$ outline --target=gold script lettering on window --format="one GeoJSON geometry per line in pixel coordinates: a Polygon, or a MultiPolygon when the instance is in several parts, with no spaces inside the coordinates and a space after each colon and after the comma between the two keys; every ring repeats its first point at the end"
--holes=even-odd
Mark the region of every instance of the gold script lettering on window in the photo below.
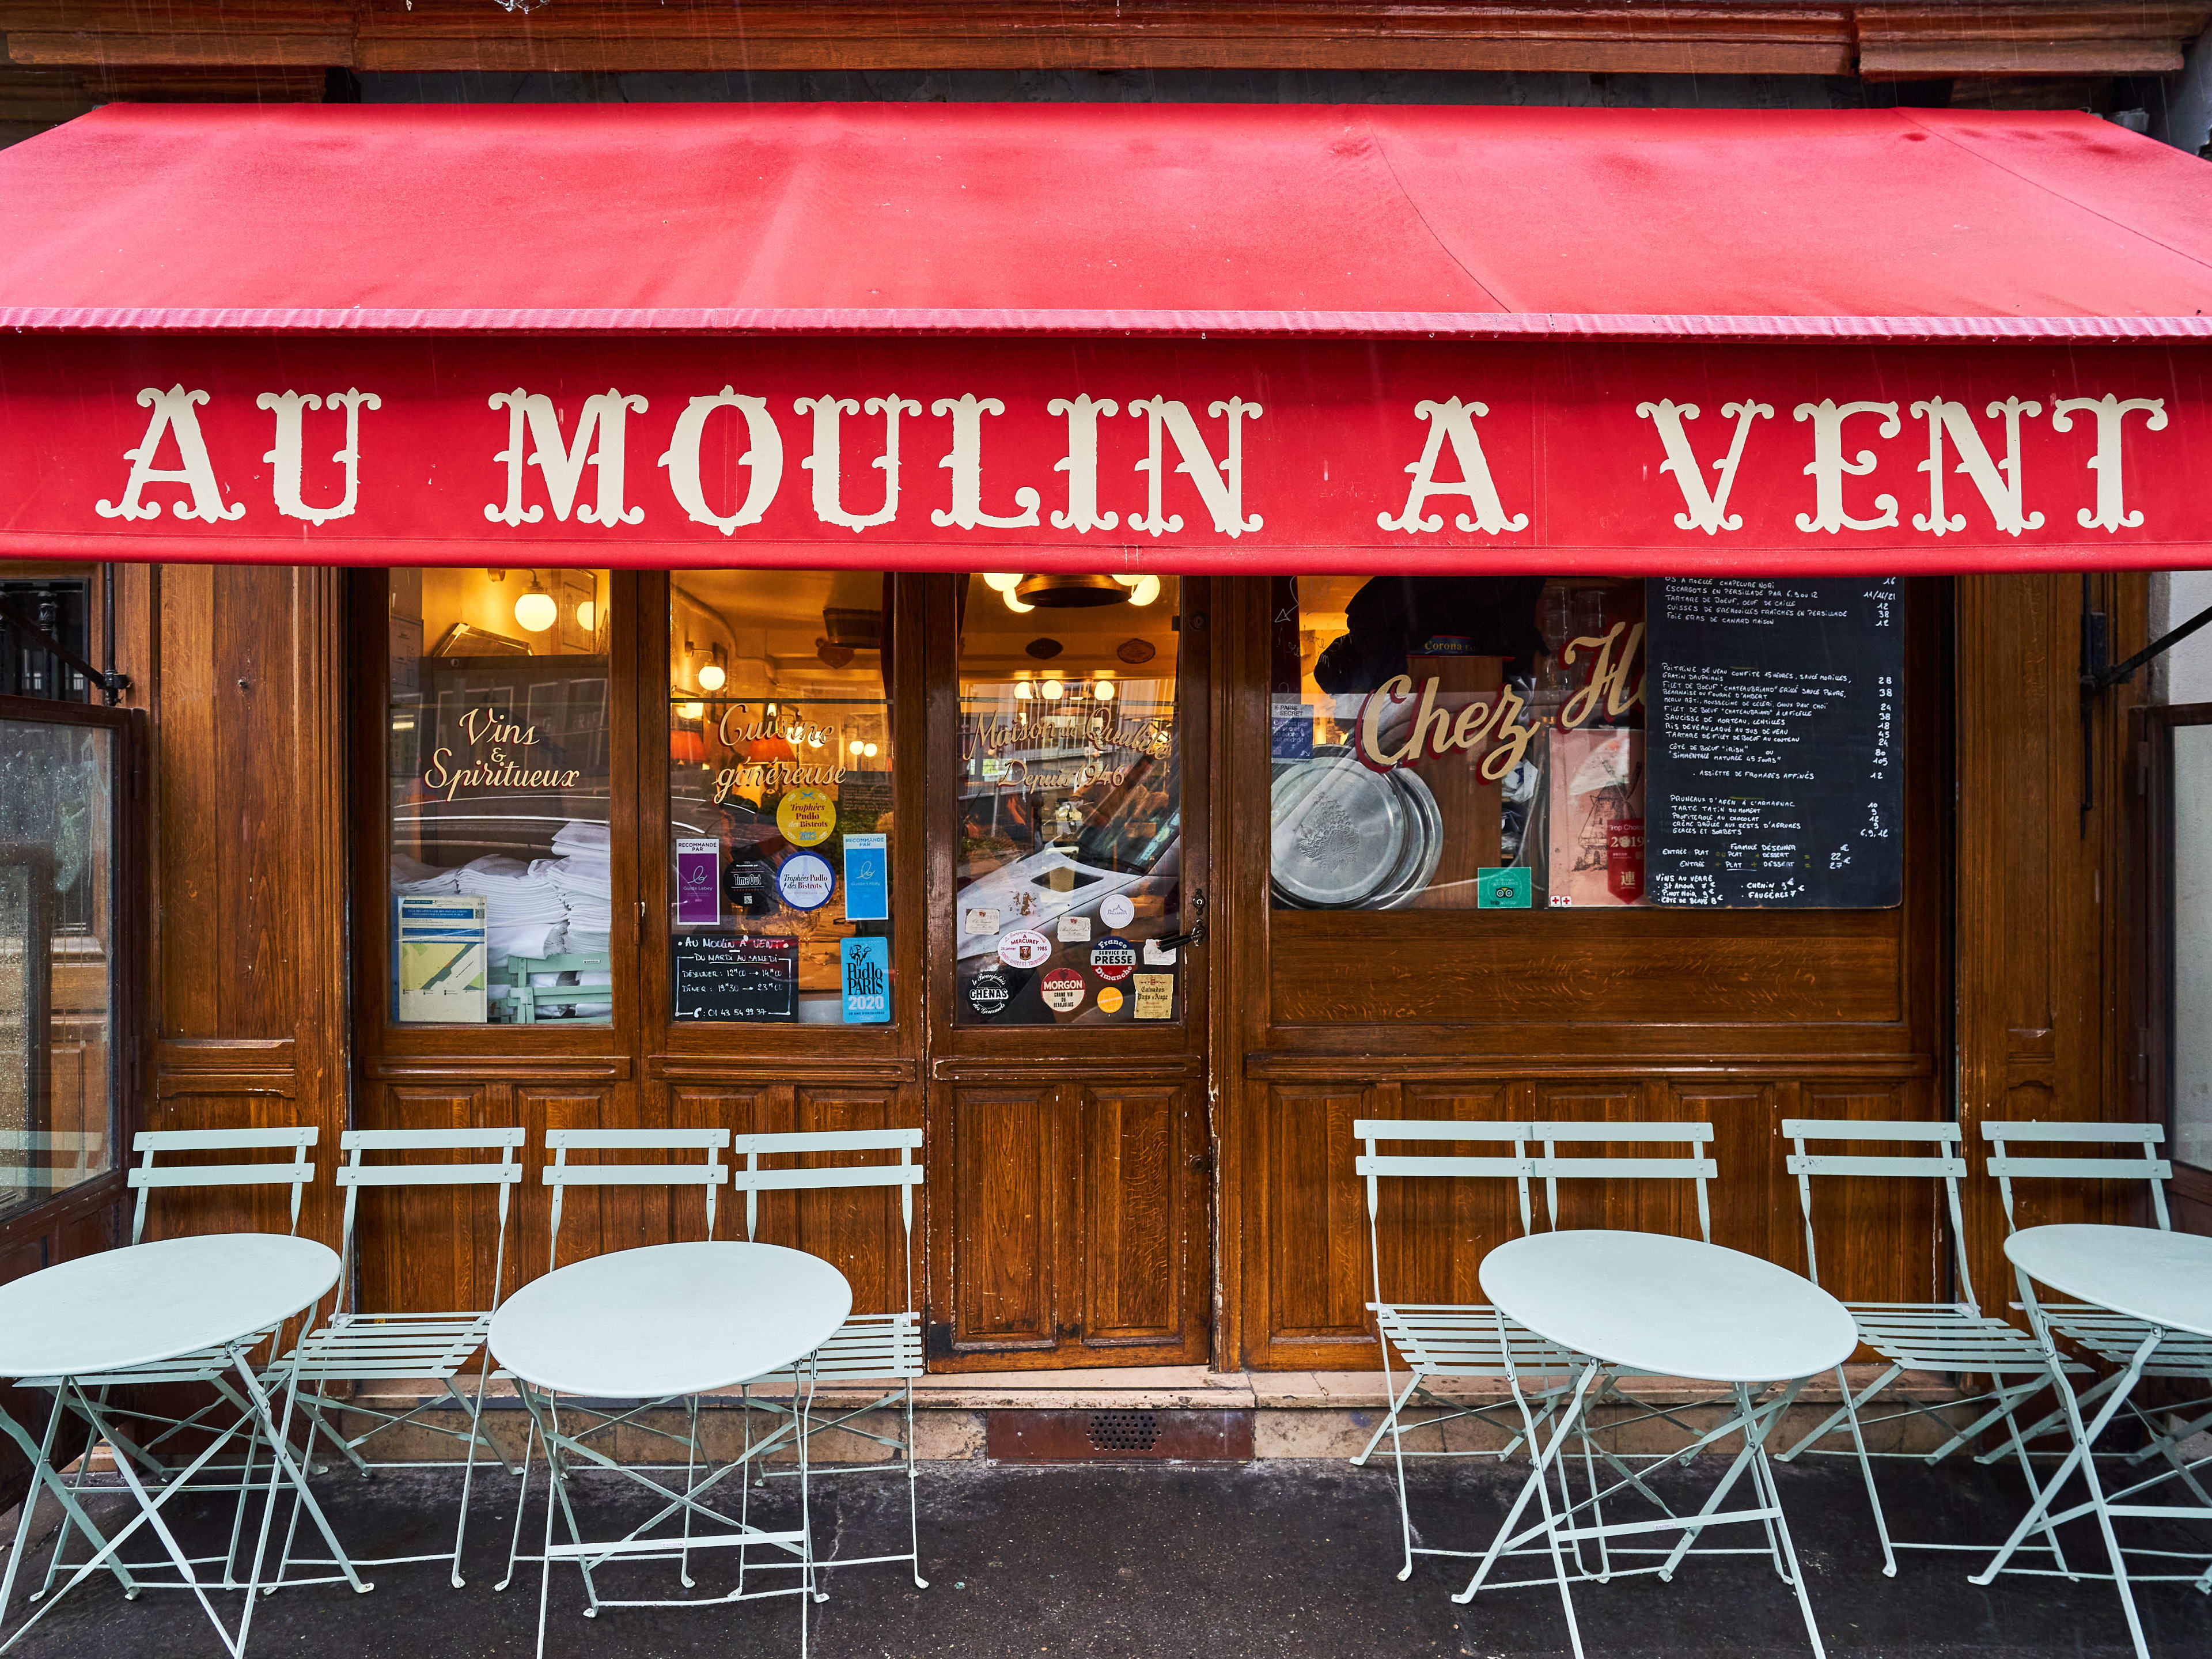
{"type": "Polygon", "coordinates": [[[696,569],[672,578],[666,731],[670,760],[671,1016],[678,1021],[872,1025],[892,1021],[890,850],[893,844],[889,584],[879,572],[696,569]]]}
{"type": "Polygon", "coordinates": [[[1157,944],[1177,932],[1181,910],[1181,771],[1176,735],[1179,585],[1175,578],[1001,574],[969,577],[960,617],[961,769],[956,822],[956,1020],[965,1025],[1115,1024],[1182,1018],[1182,954],[1157,944]]]}
{"type": "Polygon", "coordinates": [[[1272,902],[1276,909],[1521,908],[1618,908],[1644,905],[1644,586],[1639,580],[1526,577],[1303,576],[1274,583],[1270,715],[1272,902]]]}
{"type": "Polygon", "coordinates": [[[609,592],[606,571],[466,568],[392,571],[388,622],[392,1018],[403,1024],[605,1024],[611,1020],[608,679],[609,592]]]}

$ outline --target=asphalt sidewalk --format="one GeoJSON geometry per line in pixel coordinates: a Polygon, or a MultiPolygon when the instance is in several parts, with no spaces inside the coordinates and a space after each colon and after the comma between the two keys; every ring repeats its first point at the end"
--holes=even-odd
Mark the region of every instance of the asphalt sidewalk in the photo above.
{"type": "MultiPolygon", "coordinates": [[[[926,1467],[921,1484],[925,1592],[897,1565],[833,1571],[808,1626],[812,1659],[997,1659],[1048,1655],[1052,1659],[1327,1659],[1370,1653],[1407,1659],[1553,1656],[1568,1651],[1559,1599],[1550,1586],[1486,1593],[1468,1607],[1449,1601],[1468,1569],[1431,1560],[1400,1583],[1396,1508],[1386,1475],[1334,1463],[1276,1462],[1237,1466],[1012,1468],[973,1463],[926,1467]]],[[[2012,1576],[1984,1590],[1966,1582],[1980,1554],[1913,1553],[1885,1580],[1856,1468],[1835,1460],[1778,1474],[1826,1644],[1836,1654],[2091,1659],[2130,1652],[2115,1592],[2105,1583],[2012,1576]]],[[[472,1505],[465,1589],[453,1590],[439,1565],[375,1568],[368,1595],[337,1585],[287,1589],[262,1601],[251,1634],[252,1654],[356,1659],[531,1655],[538,1607],[538,1570],[527,1565],[498,1593],[514,1512],[514,1483],[495,1471],[472,1505]]],[[[1688,1562],[1670,1584],[1646,1576],[1577,1587],[1575,1606],[1590,1659],[1650,1655],[1802,1656],[1810,1653],[1795,1601],[1759,1553],[1688,1562]]],[[[799,1654],[796,1598],[729,1607],[607,1611],[587,1621],[577,1571],[555,1572],[546,1653],[562,1659],[688,1659],[691,1656],[799,1654]]],[[[151,1590],[131,1602],[104,1573],[86,1583],[12,1650],[25,1659],[192,1659],[222,1650],[189,1596],[151,1590]]],[[[449,1534],[458,1474],[429,1470],[317,1481],[335,1527],[363,1557],[436,1549],[449,1534]]],[[[2021,1512],[2018,1476],[1959,1462],[1930,1471],[1913,1462],[1882,1469],[1895,1535],[1962,1542],[2001,1539],[2021,1512]]],[[[1489,1465],[1421,1472],[1416,1496],[1426,1543],[1480,1548],[1510,1500],[1517,1477],[1489,1465]]],[[[821,1548],[847,1556],[900,1547],[906,1522],[901,1480],[869,1475],[818,1484],[814,1504],[821,1548]]],[[[2212,1655],[2212,1600],[2180,1584],[2142,1589],[2142,1616],[2159,1659],[2212,1655]]],[[[674,1570],[663,1563],[607,1569],[602,1593],[674,1594],[674,1570]]],[[[592,1522],[621,1526],[644,1511],[599,1477],[582,1488],[592,1522]]],[[[212,1500],[194,1500],[180,1526],[198,1547],[220,1547],[230,1516],[212,1500]]],[[[2212,1554],[2212,1538],[2138,1522],[2133,1540],[2212,1554]]],[[[735,1563],[725,1553],[696,1558],[700,1594],[727,1589],[735,1563]]],[[[754,1516],[772,1522],[795,1505],[789,1482],[775,1480],[754,1516]]],[[[2065,1535],[2075,1565],[2103,1563],[2093,1530],[2065,1535]]],[[[1711,1475],[1694,1471],[1663,1483],[1694,1508],[1711,1475]]],[[[541,1535],[543,1482],[533,1482],[524,1540],[541,1535]]],[[[1740,1527],[1730,1541],[1758,1545],[1756,1531],[1740,1527]]],[[[234,1621],[240,1595],[216,1599],[234,1621]]],[[[19,1595],[5,1628],[26,1614],[19,1595]]]]}

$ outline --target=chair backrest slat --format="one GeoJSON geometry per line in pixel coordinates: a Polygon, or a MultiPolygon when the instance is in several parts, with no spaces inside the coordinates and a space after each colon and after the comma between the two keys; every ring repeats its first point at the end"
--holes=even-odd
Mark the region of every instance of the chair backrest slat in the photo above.
{"type": "Polygon", "coordinates": [[[2017,1229],[2012,1183],[2016,1180],[2055,1179],[2071,1181],[2142,1181],[2148,1184],[2158,1228],[2170,1231],[2171,1223],[2165,1194],[2165,1182],[2172,1178],[2172,1164],[2150,1150],[2164,1142],[2164,1126],[2154,1123],[2075,1122],[1991,1120],[1982,1122],[1982,1135],[1990,1144],[1988,1172],[1997,1180],[2008,1231],[2017,1229]],[[2100,1145],[2137,1149],[2141,1156],[2094,1157],[2024,1155],[2010,1149],[2022,1143],[2100,1145]]]}
{"type": "Polygon", "coordinates": [[[701,1187],[704,1194],[706,1235],[710,1242],[714,1235],[718,1192],[731,1173],[720,1157],[732,1138],[726,1128],[569,1128],[547,1130],[544,1141],[554,1159],[541,1168],[543,1183],[551,1189],[548,1269],[557,1264],[557,1239],[562,1223],[565,1190],[570,1187],[701,1187]],[[700,1161],[673,1161],[658,1164],[569,1163],[571,1151],[702,1152],[700,1161]]]}
{"type": "Polygon", "coordinates": [[[1560,1144],[1706,1145],[1715,1138],[1712,1124],[1702,1121],[1619,1121],[1578,1120],[1536,1121],[1530,1126],[1534,1139],[1542,1143],[1543,1152],[1535,1161],[1534,1172],[1544,1180],[1548,1226],[1557,1229],[1559,1214],[1558,1182],[1562,1179],[1684,1180],[1693,1182],[1700,1237],[1710,1243],[1711,1236],[1708,1182],[1717,1178],[1717,1163],[1698,1152],[1685,1157],[1560,1157],[1556,1150],[1560,1144]]]}
{"type": "Polygon", "coordinates": [[[1364,1179],[1369,1224],[1371,1280],[1376,1304],[1385,1303],[1381,1277],[1378,1222],[1381,1178],[1512,1179],[1515,1182],[1522,1237],[1532,1228],[1531,1178],[1534,1165],[1527,1151],[1532,1126],[1524,1121],[1438,1119],[1396,1120],[1358,1119],[1353,1124],[1354,1139],[1364,1151],[1355,1154],[1355,1172],[1364,1179]],[[1407,1155],[1378,1153],[1378,1145],[1405,1142],[1510,1146],[1511,1155],[1407,1155]]]}
{"type": "Polygon", "coordinates": [[[142,1161],[126,1173],[127,1186],[137,1192],[132,1222],[131,1243],[142,1243],[151,1192],[160,1190],[289,1185],[289,1231],[296,1234],[305,1188],[313,1178],[314,1166],[310,1152],[319,1140],[319,1126],[297,1126],[278,1128],[141,1131],[133,1137],[133,1150],[142,1161]],[[160,1166],[155,1160],[163,1154],[181,1152],[265,1151],[290,1148],[295,1155],[291,1161],[160,1166]]]}
{"type": "Polygon", "coordinates": [[[1955,1122],[1846,1119],[1784,1119],[1781,1129],[1796,1149],[1784,1159],[1787,1171],[1797,1179],[1810,1279],[1819,1284],[1811,1177],[1929,1178],[1943,1184],[1960,1302],[1978,1310],[1966,1250],[1959,1182],[1969,1171],[1960,1149],[1961,1129],[1955,1122]],[[1858,1155],[1807,1152],[1809,1144],[1899,1143],[1930,1146],[1941,1149],[1917,1154],[1858,1155]]]}
{"type": "Polygon", "coordinates": [[[757,1236],[761,1193],[898,1188],[900,1194],[907,1312],[915,1312],[913,1286],[914,1192],[924,1183],[924,1170],[915,1158],[921,1147],[923,1131],[918,1127],[885,1129],[764,1133],[734,1138],[732,1184],[745,1193],[745,1234],[749,1240],[757,1236]],[[869,1152],[897,1152],[898,1162],[769,1169],[761,1167],[762,1158],[847,1154],[869,1152]]]}
{"type": "Polygon", "coordinates": [[[341,1133],[340,1149],[349,1156],[335,1171],[337,1183],[345,1194],[342,1229],[342,1281],[350,1299],[353,1280],[350,1270],[360,1192],[364,1188],[410,1188],[493,1185],[497,1187],[495,1272],[489,1311],[497,1311],[503,1296],[504,1250],[511,1209],[511,1194],[524,1175],[520,1157],[527,1131],[518,1125],[495,1128],[351,1129],[341,1133]],[[370,1164],[364,1161],[368,1154],[411,1152],[497,1152],[498,1158],[422,1164],[370,1164]]]}

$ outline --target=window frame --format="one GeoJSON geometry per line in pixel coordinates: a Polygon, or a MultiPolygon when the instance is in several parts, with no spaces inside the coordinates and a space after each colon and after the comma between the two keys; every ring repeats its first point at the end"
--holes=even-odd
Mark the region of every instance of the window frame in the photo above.
{"type": "Polygon", "coordinates": [[[2143,808],[2137,848],[2143,983],[2139,1050],[2149,1117],[2164,1126],[2177,1194],[2197,1202],[2212,1204],[2212,1168],[2183,1162],[2178,1156],[2175,1078],[2176,981],[2174,732],[2179,727],[2212,726],[2212,702],[2136,708],[2131,711],[2138,768],[2138,788],[2143,808]]]}
{"type": "Polygon", "coordinates": [[[127,1186],[128,1146],[143,1116],[140,1093],[150,1073],[148,1021],[150,981],[151,846],[147,805],[148,720],[143,709],[42,698],[0,696],[0,719],[106,729],[113,733],[109,828],[114,875],[107,902],[111,994],[108,1167],[92,1178],[0,1215],[0,1281],[52,1263],[58,1235],[120,1199],[127,1186]]]}

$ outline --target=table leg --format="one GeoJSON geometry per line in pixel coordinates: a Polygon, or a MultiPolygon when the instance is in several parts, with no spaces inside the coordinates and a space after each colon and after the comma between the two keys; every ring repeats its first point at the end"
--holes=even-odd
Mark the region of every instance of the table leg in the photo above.
{"type": "Polygon", "coordinates": [[[360,1577],[310,1489],[305,1471],[292,1457],[288,1435],[298,1393],[297,1360],[286,1379],[284,1415],[281,1425],[275,1419],[267,1395],[255,1375],[248,1351],[241,1350],[237,1356],[237,1368],[258,1421],[267,1433],[272,1450],[272,1469],[248,1587],[248,1617],[254,1600],[260,1595],[259,1580],[280,1486],[289,1480],[295,1493],[295,1501],[304,1508],[331,1550],[332,1561],[356,1593],[367,1593],[374,1585],[360,1577]]]}
{"type": "MultiPolygon", "coordinates": [[[[52,1468],[52,1453],[59,1424],[66,1413],[65,1385],[56,1389],[43,1441],[34,1444],[26,1431],[3,1410],[0,1410],[0,1430],[15,1440],[30,1464],[33,1474],[21,1504],[16,1535],[0,1578],[0,1625],[3,1623],[28,1537],[41,1486],[53,1492],[64,1513],[64,1526],[76,1526],[96,1548],[106,1541],[68,1486],[52,1468]]],[[[140,1588],[125,1565],[118,1559],[111,1566],[129,1597],[136,1598],[140,1588]]]]}
{"type": "Polygon", "coordinates": [[[1542,1441],[1507,1351],[1508,1381],[1522,1415],[1525,1433],[1532,1453],[1532,1471],[1466,1588],[1451,1598],[1462,1606],[1472,1601],[1510,1540],[1532,1498],[1539,1499],[1545,1517],[1541,1527],[1549,1547],[1572,1648],[1578,1659],[1583,1651],[1548,1489],[1549,1467],[1575,1432],[1590,1388],[1603,1368],[1594,1362],[1588,1364],[1577,1378],[1572,1395],[1547,1444],[1542,1441]]]}
{"type": "MultiPolygon", "coordinates": [[[[164,1505],[188,1486],[193,1476],[217,1455],[246,1425],[240,1423],[222,1431],[155,1497],[149,1493],[127,1456],[117,1453],[117,1471],[139,1506],[139,1514],[120,1528],[52,1594],[39,1610],[0,1645],[0,1654],[12,1648],[87,1577],[114,1559],[127,1539],[143,1525],[150,1526],[180,1575],[180,1587],[191,1589],[231,1659],[240,1659],[243,1638],[235,1641],[224,1626],[182,1547],[160,1513],[164,1505]]],[[[71,1382],[64,1378],[61,1388],[72,1393],[101,1441],[114,1448],[102,1419],[71,1382]]]]}
{"type": "Polygon", "coordinates": [[[1753,1413],[1747,1386],[1737,1385],[1737,1401],[1744,1418],[1747,1439],[1753,1456],[1754,1483],[1763,1492],[1762,1505],[1772,1510],[1771,1528],[1787,1569],[1786,1576],[1795,1591],[1815,1659],[1825,1659],[1825,1648],[1811,1605],[1802,1569],[1796,1553],[1777,1483],[1765,1448],[1765,1437],[1802,1385],[1794,1382],[1779,1404],[1762,1419],[1753,1413]]]}

